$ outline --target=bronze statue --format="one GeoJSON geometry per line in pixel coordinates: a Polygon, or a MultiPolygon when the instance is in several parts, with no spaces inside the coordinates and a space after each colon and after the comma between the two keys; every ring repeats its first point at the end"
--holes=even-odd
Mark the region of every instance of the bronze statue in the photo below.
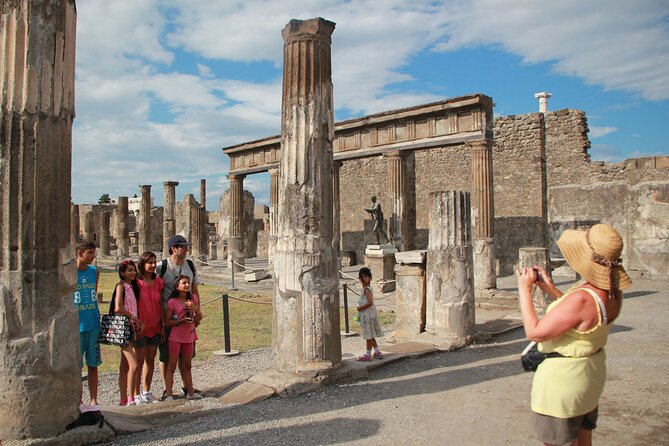
{"type": "Polygon", "coordinates": [[[380,203],[376,201],[376,196],[371,196],[372,206],[368,208],[363,209],[368,212],[375,221],[374,227],[374,231],[376,236],[377,244],[380,244],[380,235],[383,235],[385,242],[383,243],[389,243],[389,239],[384,229],[384,218],[380,203]]]}

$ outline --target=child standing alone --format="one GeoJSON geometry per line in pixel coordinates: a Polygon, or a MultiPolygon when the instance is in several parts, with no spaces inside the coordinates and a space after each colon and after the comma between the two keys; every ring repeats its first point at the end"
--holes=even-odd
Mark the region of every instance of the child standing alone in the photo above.
{"type": "Polygon", "coordinates": [[[382,333],[378,318],[377,310],[374,303],[373,292],[370,284],[373,277],[369,268],[364,267],[359,270],[359,279],[363,288],[358,300],[359,321],[362,331],[362,336],[366,342],[366,353],[358,357],[356,361],[372,361],[371,349],[374,348],[373,358],[382,359],[383,356],[377,344],[376,337],[382,336],[382,333]]]}

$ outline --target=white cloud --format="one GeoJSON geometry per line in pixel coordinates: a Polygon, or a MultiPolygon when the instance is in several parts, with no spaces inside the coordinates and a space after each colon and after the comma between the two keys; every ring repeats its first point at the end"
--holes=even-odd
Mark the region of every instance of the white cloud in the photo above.
{"type": "Polygon", "coordinates": [[[589,138],[594,139],[602,137],[612,133],[618,131],[618,128],[614,127],[607,127],[589,126],[589,138]]]}

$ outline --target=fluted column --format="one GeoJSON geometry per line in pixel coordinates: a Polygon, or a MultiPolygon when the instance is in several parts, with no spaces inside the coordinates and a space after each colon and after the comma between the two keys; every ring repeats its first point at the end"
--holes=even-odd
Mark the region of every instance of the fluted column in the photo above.
{"type": "Polygon", "coordinates": [[[427,255],[427,301],[426,328],[428,332],[439,337],[442,342],[460,344],[465,343],[474,332],[475,326],[475,308],[472,271],[471,272],[472,260],[470,222],[470,194],[462,191],[432,192],[429,199],[432,204],[432,221],[430,227],[427,255]]]}
{"type": "Polygon", "coordinates": [[[199,203],[202,208],[206,209],[206,179],[201,179],[200,182],[200,199],[199,203]]]}
{"type": "Polygon", "coordinates": [[[117,234],[117,256],[125,258],[130,255],[129,251],[130,247],[128,214],[129,210],[128,205],[128,197],[124,196],[119,196],[117,202],[118,203],[117,210],[117,221],[118,227],[116,232],[117,234]]]}
{"type": "Polygon", "coordinates": [[[95,236],[95,226],[94,215],[93,211],[87,211],[84,215],[84,240],[94,242],[97,246],[99,245],[98,241],[95,236]]]}
{"type": "Polygon", "coordinates": [[[201,234],[200,207],[199,203],[196,202],[193,195],[189,196],[193,198],[188,201],[190,208],[189,216],[190,218],[190,226],[191,228],[189,240],[191,244],[190,252],[191,256],[197,259],[201,258],[201,234]]]}
{"type": "Polygon", "coordinates": [[[269,171],[270,177],[270,204],[269,208],[270,216],[270,222],[268,246],[268,259],[270,264],[273,264],[274,252],[276,243],[277,225],[277,214],[278,192],[278,187],[279,169],[272,169],[269,171]]]}
{"type": "Polygon", "coordinates": [[[168,240],[176,233],[176,198],[175,189],[179,184],[179,182],[171,181],[163,182],[164,190],[164,200],[163,223],[163,256],[165,257],[169,256],[168,240]]]}
{"type": "Polygon", "coordinates": [[[110,212],[104,211],[101,215],[100,233],[99,242],[100,250],[100,254],[106,256],[110,255],[110,212]]]}
{"type": "Polygon", "coordinates": [[[79,205],[72,204],[71,207],[70,228],[71,228],[70,232],[71,236],[70,238],[70,242],[73,247],[76,247],[79,242],[80,238],[80,212],[79,205]]]}
{"type": "Polygon", "coordinates": [[[492,150],[492,140],[484,140],[470,143],[472,155],[472,222],[474,261],[475,288],[478,294],[483,290],[496,288],[496,265],[494,239],[494,204],[492,150]]]}
{"type": "Polygon", "coordinates": [[[405,189],[404,184],[405,176],[403,159],[399,151],[394,151],[386,154],[388,165],[388,176],[392,208],[391,207],[390,228],[391,241],[400,252],[406,250],[406,233],[407,227],[406,216],[404,206],[405,201],[404,197],[405,189]]]}
{"type": "Polygon", "coordinates": [[[140,185],[141,198],[138,228],[138,248],[140,256],[144,252],[148,251],[150,247],[151,233],[151,185],[140,185]]]}
{"type": "Polygon", "coordinates": [[[199,212],[200,237],[200,256],[206,256],[208,252],[208,242],[207,225],[208,221],[206,207],[206,179],[200,179],[200,207],[199,212]]]}
{"type": "Polygon", "coordinates": [[[81,382],[77,309],[72,303],[76,274],[73,263],[63,266],[72,256],[70,248],[72,123],[74,118],[74,85],[76,10],[74,0],[3,0],[0,4],[0,288],[0,395],[0,443],[18,441],[28,443],[35,439],[53,437],[78,416],[78,405],[81,395],[81,382]]]}
{"type": "Polygon", "coordinates": [[[339,303],[336,253],[332,246],[333,147],[334,129],[331,70],[331,37],[335,24],[320,18],[308,20],[291,20],[282,33],[284,40],[281,147],[278,206],[278,230],[274,262],[275,280],[273,330],[272,342],[275,355],[275,367],[281,371],[302,373],[313,378],[341,365],[341,347],[339,321],[339,303]]]}
{"type": "Polygon", "coordinates": [[[239,266],[244,264],[243,216],[244,207],[243,182],[246,175],[230,174],[228,176],[230,187],[230,211],[229,209],[230,221],[228,243],[228,266],[236,271],[243,271],[243,267],[239,266]]]}

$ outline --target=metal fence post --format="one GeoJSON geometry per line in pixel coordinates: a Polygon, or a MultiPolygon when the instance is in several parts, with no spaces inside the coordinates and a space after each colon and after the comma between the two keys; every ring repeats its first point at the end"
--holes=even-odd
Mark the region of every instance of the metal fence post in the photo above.
{"type": "Polygon", "coordinates": [[[223,323],[224,327],[224,350],[215,351],[213,354],[223,356],[231,356],[239,354],[239,350],[231,350],[230,335],[229,310],[229,297],[227,293],[222,294],[223,323]]]}

